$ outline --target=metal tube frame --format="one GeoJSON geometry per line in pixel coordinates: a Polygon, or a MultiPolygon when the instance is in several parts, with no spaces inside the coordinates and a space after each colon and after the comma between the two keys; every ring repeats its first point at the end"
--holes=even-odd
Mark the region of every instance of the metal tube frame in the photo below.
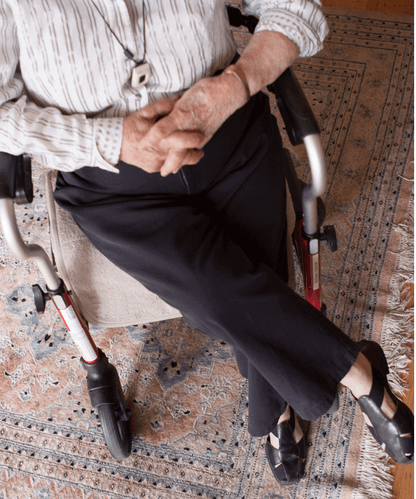
{"type": "Polygon", "coordinates": [[[319,232],[317,198],[324,195],[327,189],[327,174],[325,156],[319,134],[315,134],[304,137],[303,141],[307,152],[312,177],[311,184],[304,188],[302,196],[302,202],[304,222],[304,231],[306,235],[313,236],[319,232]]]}
{"type": "Polygon", "coordinates": [[[303,142],[306,148],[311,172],[311,183],[303,189],[302,198],[302,218],[296,222],[294,233],[294,240],[301,265],[303,275],[305,299],[319,311],[324,311],[325,307],[322,300],[321,281],[321,270],[320,241],[321,237],[318,216],[318,197],[322,196],[326,191],[327,187],[327,176],[325,156],[319,134],[311,134],[303,138],[303,142]]]}
{"type": "Polygon", "coordinates": [[[0,224],[4,236],[9,248],[16,257],[23,260],[32,259],[37,265],[48,287],[51,291],[55,291],[59,289],[61,284],[61,280],[57,275],[47,254],[41,246],[34,244],[26,244],[22,238],[19,230],[17,224],[13,200],[9,198],[4,199],[0,199],[0,224]]]}
{"type": "Polygon", "coordinates": [[[78,348],[85,362],[89,363],[93,363],[97,361],[99,356],[98,350],[89,332],[88,326],[79,313],[73,299],[67,290],[65,285],[56,272],[47,254],[43,248],[36,244],[27,244],[23,241],[17,224],[13,199],[9,198],[0,198],[0,225],[8,247],[17,258],[24,260],[32,259],[38,267],[47,286],[48,296],[53,302],[75,344],[78,348]]]}

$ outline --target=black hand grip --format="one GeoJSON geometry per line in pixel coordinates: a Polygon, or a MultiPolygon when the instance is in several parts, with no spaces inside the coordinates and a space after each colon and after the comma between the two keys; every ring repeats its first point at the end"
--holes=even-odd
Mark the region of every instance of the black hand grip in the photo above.
{"type": "Polygon", "coordinates": [[[27,204],[33,202],[33,187],[31,175],[31,162],[30,157],[26,155],[16,156],[3,152],[0,152],[0,198],[5,198],[14,199],[17,204],[27,204]]]}
{"type": "Polygon", "coordinates": [[[28,204],[32,203],[33,199],[33,187],[32,178],[31,159],[26,153],[18,157],[18,167],[16,173],[15,200],[16,204],[28,204]]]}
{"type": "Polygon", "coordinates": [[[0,152],[0,198],[4,199],[5,198],[14,199],[15,184],[15,180],[17,164],[17,157],[11,155],[6,153],[0,152]]]}
{"type": "Polygon", "coordinates": [[[302,143],[304,137],[313,134],[319,134],[320,132],[318,124],[307,99],[292,69],[288,68],[276,81],[266,88],[275,95],[277,104],[283,118],[290,141],[294,146],[302,143]]]}
{"type": "Polygon", "coordinates": [[[227,6],[227,9],[230,25],[234,27],[238,27],[243,26],[247,28],[252,35],[258,23],[258,19],[253,16],[248,16],[242,13],[239,9],[235,7],[227,6]]]}

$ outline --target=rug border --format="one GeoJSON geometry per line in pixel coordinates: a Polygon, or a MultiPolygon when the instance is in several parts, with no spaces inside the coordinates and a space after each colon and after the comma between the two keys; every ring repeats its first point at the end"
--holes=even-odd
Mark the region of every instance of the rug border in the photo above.
{"type": "Polygon", "coordinates": [[[407,14],[403,14],[383,12],[369,10],[363,9],[364,10],[342,7],[344,8],[329,6],[323,6],[322,11],[325,15],[334,14],[345,13],[345,15],[361,17],[362,18],[370,18],[376,16],[378,20],[385,21],[394,22],[394,21],[407,23],[414,24],[414,16],[407,14]]]}
{"type": "MultiPolygon", "coordinates": [[[[393,287],[397,287],[397,278],[402,275],[403,270],[400,266],[401,255],[397,253],[404,236],[393,228],[405,223],[409,212],[414,203],[414,195],[413,191],[414,181],[413,170],[414,142],[409,152],[409,160],[402,175],[403,180],[394,218],[393,227],[379,285],[380,299],[377,303],[377,308],[381,311],[375,315],[372,339],[383,345],[386,322],[393,320],[388,313],[388,299],[393,287]]],[[[361,483],[366,483],[366,490],[353,489],[349,494],[342,495],[342,499],[394,499],[393,483],[394,481],[393,468],[397,465],[383,453],[365,426],[362,413],[360,411],[356,416],[356,427],[360,426],[360,444],[358,452],[359,459],[354,463],[350,460],[345,473],[352,472],[361,483]],[[373,474],[375,467],[378,471],[377,475],[373,474]],[[372,473],[366,473],[371,467],[372,473]]],[[[406,367],[401,369],[405,374],[405,381],[409,375],[410,360],[415,356],[413,347],[411,357],[406,357],[406,367]]],[[[394,366],[393,359],[386,353],[390,367],[394,366]]],[[[407,316],[413,315],[413,309],[408,309],[407,316]]],[[[409,390],[408,382],[404,381],[407,386],[405,390],[409,390]]]]}

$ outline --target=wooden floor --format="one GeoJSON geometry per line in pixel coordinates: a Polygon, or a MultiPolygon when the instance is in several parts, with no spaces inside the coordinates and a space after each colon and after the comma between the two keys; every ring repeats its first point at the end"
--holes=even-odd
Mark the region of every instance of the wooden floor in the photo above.
{"type": "Polygon", "coordinates": [[[323,5],[327,6],[343,8],[349,8],[363,10],[401,14],[414,15],[414,2],[411,0],[322,0],[323,5]]]}
{"type": "MultiPolygon", "coordinates": [[[[328,6],[342,8],[348,8],[400,14],[414,15],[414,4],[412,0],[322,0],[324,6],[328,6]]],[[[397,499],[414,499],[414,465],[396,465],[394,469],[395,480],[394,483],[394,497],[397,499]]],[[[414,409],[414,361],[412,361],[408,378],[410,385],[410,390],[408,391],[404,400],[408,406],[414,409]]],[[[413,306],[414,302],[414,284],[404,288],[402,298],[407,302],[409,307],[413,306]]]]}

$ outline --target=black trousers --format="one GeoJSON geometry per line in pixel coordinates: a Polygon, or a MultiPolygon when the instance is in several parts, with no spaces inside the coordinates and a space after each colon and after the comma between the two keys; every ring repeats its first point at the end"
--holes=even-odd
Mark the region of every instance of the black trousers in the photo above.
{"type": "Polygon", "coordinates": [[[205,156],[197,166],[184,166],[177,174],[163,178],[158,174],[149,174],[127,164],[120,164],[120,175],[89,167],[59,175],[55,195],[56,203],[71,212],[75,220],[96,247],[111,260],[181,312],[192,328],[212,337],[225,341],[233,347],[241,374],[249,380],[249,432],[254,436],[262,436],[270,432],[288,403],[305,419],[312,420],[324,414],[333,403],[339,383],[358,356],[353,341],[286,285],[287,269],[285,250],[285,185],[281,139],[266,96],[259,93],[225,123],[205,148],[205,156]]]}

